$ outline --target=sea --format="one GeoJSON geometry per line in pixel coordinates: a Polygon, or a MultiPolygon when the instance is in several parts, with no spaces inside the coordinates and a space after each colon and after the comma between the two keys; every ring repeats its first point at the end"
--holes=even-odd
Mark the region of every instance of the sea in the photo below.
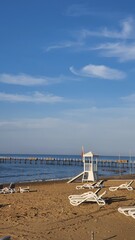
{"type": "MultiPolygon", "coordinates": [[[[83,171],[83,164],[70,164],[72,165],[66,164],[67,165],[59,164],[47,164],[46,161],[24,161],[26,160],[18,161],[14,161],[6,160],[5,162],[1,161],[0,162],[0,183],[10,183],[12,182],[17,183],[34,182],[38,182],[58,180],[70,179],[83,171]]],[[[105,167],[107,166],[98,167],[98,174],[100,177],[119,176],[129,174],[135,174],[135,157],[127,156],[121,156],[121,159],[126,160],[130,163],[127,167],[122,167],[122,165],[116,168],[117,167],[105,167]]],[[[4,157],[20,159],[20,158],[24,159],[37,158],[42,159],[47,158],[62,159],[66,158],[71,159],[81,159],[81,155],[53,155],[49,154],[49,155],[23,154],[0,154],[0,157],[4,157]]],[[[112,160],[117,161],[119,157],[117,156],[100,156],[99,155],[98,160],[106,160],[104,161],[112,160]]]]}

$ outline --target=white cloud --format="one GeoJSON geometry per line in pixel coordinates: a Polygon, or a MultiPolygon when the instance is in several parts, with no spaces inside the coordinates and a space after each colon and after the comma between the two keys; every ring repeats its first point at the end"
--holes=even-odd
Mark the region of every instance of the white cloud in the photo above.
{"type": "Polygon", "coordinates": [[[83,42],[88,38],[92,36],[105,38],[105,40],[109,38],[113,40],[115,40],[115,42],[109,42],[102,44],[101,44],[96,47],[88,47],[82,48],[86,51],[97,50],[101,52],[103,56],[108,57],[114,57],[118,58],[120,62],[124,61],[135,60],[135,45],[134,41],[135,37],[135,23],[134,19],[130,17],[120,22],[121,29],[119,31],[117,30],[111,30],[106,27],[103,28],[97,31],[91,31],[87,29],[83,29],[79,34],[79,38],[81,38],[83,42]],[[116,40],[119,40],[117,43],[116,40]]]}
{"type": "Polygon", "coordinates": [[[126,39],[135,38],[135,23],[133,19],[131,18],[127,18],[129,19],[126,19],[122,21],[121,20],[120,27],[121,25],[121,30],[119,31],[111,31],[106,28],[103,29],[102,33],[104,37],[113,38],[126,39]]]}
{"type": "Polygon", "coordinates": [[[78,70],[77,71],[74,67],[70,67],[70,70],[73,74],[85,77],[90,77],[106,79],[111,80],[116,80],[123,79],[125,76],[124,72],[114,69],[107,67],[103,65],[95,65],[89,64],[78,70]]]}
{"type": "Polygon", "coordinates": [[[120,27],[122,28],[118,31],[119,30],[111,30],[106,27],[104,27],[96,31],[92,31],[87,29],[83,29],[77,34],[81,36],[81,38],[85,39],[92,36],[99,37],[109,38],[116,39],[134,39],[135,37],[135,22],[132,17],[127,19],[123,20],[120,23],[120,27]]]}
{"type": "Polygon", "coordinates": [[[83,29],[79,31],[74,32],[74,37],[77,39],[74,41],[66,41],[53,45],[50,46],[45,49],[45,51],[49,51],[57,49],[73,48],[73,50],[81,51],[85,51],[98,50],[102,52],[103,56],[110,57],[117,57],[121,61],[135,60],[135,43],[133,42],[128,42],[135,39],[135,23],[134,18],[130,17],[126,19],[125,19],[120,22],[120,29],[117,30],[113,29],[111,30],[106,27],[101,28],[96,31],[94,31],[87,29],[83,29]],[[89,47],[89,43],[88,42],[90,37],[94,37],[103,38],[104,40],[109,39],[123,41],[121,42],[114,42],[102,44],[96,47],[89,47]],[[124,41],[126,40],[127,42],[124,41]],[[87,40],[87,45],[86,43],[87,40]]]}
{"type": "Polygon", "coordinates": [[[12,75],[14,74],[0,74],[0,82],[3,83],[16,85],[29,86],[42,85],[46,85],[58,83],[62,81],[64,80],[62,79],[66,79],[66,77],[61,75],[57,77],[45,77],[47,76],[40,77],[36,77],[24,74],[12,75]]]}
{"type": "Polygon", "coordinates": [[[55,103],[62,102],[64,101],[62,97],[57,96],[50,94],[43,94],[39,92],[35,92],[34,94],[28,95],[11,94],[0,92],[0,101],[17,102],[23,102],[40,103],[55,103]]]}
{"type": "Polygon", "coordinates": [[[49,46],[46,48],[45,49],[46,52],[48,52],[52,50],[63,49],[69,48],[78,47],[84,44],[80,41],[78,40],[76,41],[67,41],[57,44],[49,46]]]}
{"type": "Polygon", "coordinates": [[[36,77],[24,74],[13,75],[11,74],[0,74],[0,83],[10,84],[14,85],[31,86],[45,85],[56,84],[60,83],[64,81],[76,81],[77,79],[70,76],[68,76],[62,75],[62,74],[57,77],[45,77],[47,76],[40,77],[36,77]]]}
{"type": "Polygon", "coordinates": [[[0,74],[0,82],[3,83],[14,84],[27,86],[38,85],[46,84],[50,83],[48,81],[48,79],[44,78],[33,77],[29,75],[23,74],[16,75],[6,74],[0,74]]]}
{"type": "Polygon", "coordinates": [[[103,55],[107,57],[117,57],[120,61],[124,61],[135,60],[135,43],[123,43],[117,42],[119,43],[110,43],[102,44],[99,46],[95,48],[92,49],[95,50],[101,50],[103,55]]]}
{"type": "Polygon", "coordinates": [[[134,39],[135,35],[135,23],[134,19],[130,17],[131,18],[126,19],[121,22],[122,29],[120,33],[123,38],[132,38],[133,37],[134,39]]]}

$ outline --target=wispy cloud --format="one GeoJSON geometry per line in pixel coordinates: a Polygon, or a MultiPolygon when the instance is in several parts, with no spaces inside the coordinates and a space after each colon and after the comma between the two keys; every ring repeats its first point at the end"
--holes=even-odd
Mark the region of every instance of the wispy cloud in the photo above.
{"type": "MultiPolygon", "coordinates": [[[[68,41],[66,40],[62,42],[56,43],[58,44],[53,44],[45,48],[44,50],[47,52],[54,50],[61,49],[66,49],[73,48],[79,50],[97,50],[104,47],[105,49],[106,45],[102,45],[96,48],[88,47],[88,42],[91,37],[101,38],[105,40],[107,39],[116,40],[134,40],[135,38],[135,22],[133,18],[131,17],[128,18],[123,20],[121,20],[119,25],[119,29],[109,29],[109,28],[105,26],[95,30],[85,29],[80,29],[82,30],[72,32],[72,36],[74,36],[75,40],[71,41],[70,40],[68,41]],[[86,43],[87,41],[87,45],[86,43]]],[[[79,13],[79,7],[78,9],[78,15],[79,13]]]]}
{"type": "Polygon", "coordinates": [[[117,43],[110,43],[102,44],[95,48],[92,49],[95,50],[100,50],[103,55],[107,57],[115,57],[119,59],[120,62],[125,61],[134,60],[135,58],[135,43],[123,43],[119,42],[117,43]]]}
{"type": "Polygon", "coordinates": [[[94,37],[103,38],[105,43],[101,44],[95,47],[90,46],[92,47],[86,46],[84,43],[84,50],[87,51],[95,50],[100,51],[101,54],[106,57],[114,57],[118,58],[120,62],[125,61],[134,60],[135,58],[135,45],[134,41],[135,37],[135,22],[133,18],[129,17],[130,18],[125,19],[120,22],[120,29],[118,30],[111,30],[106,27],[99,29],[96,31],[91,31],[87,29],[85,29],[81,30],[78,34],[80,39],[82,39],[83,43],[88,39],[93,36],[94,37]],[[105,42],[106,40],[107,39],[111,39],[111,42],[105,42]]]}
{"type": "Polygon", "coordinates": [[[125,78],[125,76],[126,76],[124,72],[114,69],[107,67],[103,65],[95,65],[89,64],[78,70],[77,71],[74,67],[70,67],[70,70],[73,74],[85,77],[90,77],[106,79],[111,80],[117,80],[125,78]]]}
{"type": "Polygon", "coordinates": [[[11,94],[0,92],[0,101],[17,102],[24,102],[29,103],[27,102],[34,103],[55,103],[62,102],[64,101],[63,97],[52,95],[54,94],[45,94],[38,92],[36,92],[30,95],[23,95],[15,94],[11,94]]]}
{"type": "Polygon", "coordinates": [[[135,93],[129,95],[128,96],[122,97],[121,98],[124,102],[131,103],[135,103],[135,93]]]}
{"type": "Polygon", "coordinates": [[[49,83],[48,79],[44,78],[36,77],[38,78],[34,77],[30,76],[31,75],[21,74],[17,75],[7,74],[0,74],[0,82],[3,83],[14,84],[27,86],[38,85],[47,84],[49,83]]]}
{"type": "Polygon", "coordinates": [[[122,20],[120,24],[121,28],[121,30],[119,32],[115,31],[110,31],[106,29],[105,28],[104,34],[105,32],[105,36],[110,37],[126,39],[135,38],[135,23],[134,19],[130,17],[131,18],[128,18],[124,20],[122,20]]]}
{"type": "Polygon", "coordinates": [[[111,30],[106,27],[103,27],[95,31],[94,31],[87,29],[83,29],[77,34],[79,35],[84,39],[85,39],[92,36],[99,37],[109,38],[114,39],[134,39],[135,37],[135,23],[134,19],[130,17],[130,18],[125,19],[120,22],[120,29],[118,30],[111,30]]]}
{"type": "Polygon", "coordinates": [[[75,41],[67,41],[56,44],[53,45],[53,44],[44,49],[46,52],[53,51],[51,50],[64,49],[69,48],[78,47],[83,45],[83,41],[82,43],[79,39],[75,41]]]}
{"type": "Polygon", "coordinates": [[[66,79],[66,77],[61,75],[57,77],[45,77],[47,76],[40,77],[36,77],[25,74],[17,74],[19,75],[8,74],[2,73],[4,74],[0,74],[0,82],[3,83],[11,84],[16,85],[29,86],[42,85],[46,85],[58,83],[66,79]]]}
{"type": "Polygon", "coordinates": [[[31,86],[45,85],[56,84],[60,83],[64,81],[70,80],[71,81],[76,81],[77,79],[70,76],[66,76],[61,74],[61,75],[54,77],[49,77],[45,76],[41,77],[34,77],[29,75],[23,74],[14,75],[10,74],[0,74],[0,83],[10,84],[14,85],[31,86]]]}

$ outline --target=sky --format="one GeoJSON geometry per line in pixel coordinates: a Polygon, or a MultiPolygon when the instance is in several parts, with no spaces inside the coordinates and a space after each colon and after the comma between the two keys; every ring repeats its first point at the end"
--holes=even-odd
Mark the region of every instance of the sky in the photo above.
{"type": "Polygon", "coordinates": [[[0,3],[0,153],[41,154],[81,154],[82,145],[85,152],[90,151],[103,155],[135,155],[135,10],[135,2],[132,0],[121,0],[117,1],[111,0],[42,0],[1,0],[0,3]]]}

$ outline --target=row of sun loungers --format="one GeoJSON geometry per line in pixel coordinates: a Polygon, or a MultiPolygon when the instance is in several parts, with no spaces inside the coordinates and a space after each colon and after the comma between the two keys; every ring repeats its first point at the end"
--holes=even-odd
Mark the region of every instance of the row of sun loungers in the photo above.
{"type": "Polygon", "coordinates": [[[31,191],[30,190],[30,188],[28,187],[25,188],[19,187],[17,191],[15,188],[15,184],[14,183],[10,183],[10,185],[6,187],[3,186],[3,184],[0,184],[0,194],[5,194],[18,192],[22,193],[31,191]]]}
{"type": "MultiPolygon", "coordinates": [[[[99,188],[103,188],[103,180],[98,181],[97,183],[93,182],[95,183],[84,183],[86,184],[76,186],[76,188],[77,190],[82,189],[90,189],[99,188]]],[[[119,189],[126,189],[130,191],[134,189],[133,188],[131,185],[133,182],[133,180],[129,182],[127,182],[118,186],[109,187],[110,192],[111,191],[115,191],[119,189]]]]}
{"type": "MultiPolygon", "coordinates": [[[[99,188],[94,192],[90,191],[82,194],[74,195],[70,195],[68,198],[70,202],[71,205],[76,206],[80,205],[81,203],[88,202],[96,202],[98,205],[103,206],[107,203],[105,201],[102,197],[106,194],[106,192],[105,190],[102,194],[98,195],[98,194],[102,187],[103,189],[103,180],[101,180],[96,183],[87,183],[82,185],[76,186],[76,189],[90,189],[99,188]]],[[[125,189],[130,191],[134,189],[133,188],[131,185],[133,182],[133,180],[129,182],[127,182],[118,186],[110,187],[109,188],[110,191],[115,191],[121,189],[125,189]]],[[[129,215],[135,218],[135,206],[133,209],[128,211],[128,215],[129,215]]]]}

